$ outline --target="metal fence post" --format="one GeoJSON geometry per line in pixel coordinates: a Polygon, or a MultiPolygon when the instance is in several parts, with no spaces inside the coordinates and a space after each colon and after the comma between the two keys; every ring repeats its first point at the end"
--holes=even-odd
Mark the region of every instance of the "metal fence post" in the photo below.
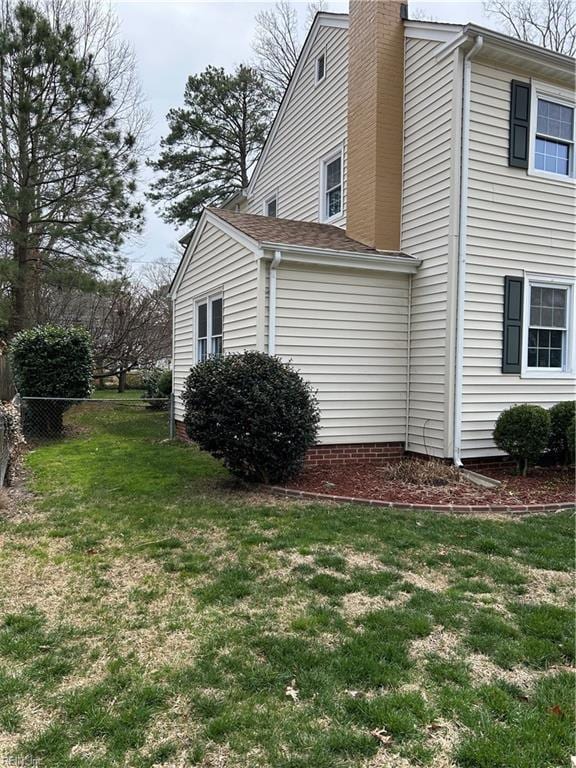
{"type": "Polygon", "coordinates": [[[174,440],[175,436],[175,411],[174,394],[172,391],[170,395],[169,408],[169,438],[174,440]]]}

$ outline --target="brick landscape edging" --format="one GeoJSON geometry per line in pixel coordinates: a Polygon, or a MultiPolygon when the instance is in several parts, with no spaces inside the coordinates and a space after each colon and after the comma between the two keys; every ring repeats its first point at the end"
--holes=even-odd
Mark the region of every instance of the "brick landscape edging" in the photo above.
{"type": "Polygon", "coordinates": [[[576,508],[576,502],[567,502],[552,504],[513,505],[499,505],[495,504],[487,505],[423,504],[415,504],[374,499],[333,495],[304,491],[277,486],[260,486],[265,490],[275,495],[296,498],[336,502],[349,504],[375,506],[387,508],[394,508],[400,510],[458,512],[472,512],[476,513],[491,512],[525,513],[538,512],[553,512],[572,509],[576,508]]]}

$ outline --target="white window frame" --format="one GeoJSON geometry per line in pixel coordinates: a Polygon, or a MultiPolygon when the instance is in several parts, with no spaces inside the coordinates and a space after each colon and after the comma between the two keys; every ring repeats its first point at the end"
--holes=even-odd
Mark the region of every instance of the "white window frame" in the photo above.
{"type": "Polygon", "coordinates": [[[200,362],[198,345],[201,339],[206,338],[207,355],[207,359],[212,356],[212,347],[213,339],[220,337],[222,340],[222,355],[223,353],[223,319],[224,305],[223,292],[208,295],[204,295],[195,299],[194,304],[194,361],[196,365],[200,362]],[[222,334],[212,335],[212,304],[218,300],[222,300],[222,334]],[[205,304],[207,307],[207,337],[198,337],[198,318],[199,308],[205,304]]]}
{"type": "Polygon", "coordinates": [[[276,218],[278,218],[278,196],[277,192],[275,192],[266,197],[263,203],[263,216],[269,216],[268,210],[268,206],[271,202],[275,201],[276,205],[276,218]]]}
{"type": "Polygon", "coordinates": [[[530,128],[529,175],[536,176],[564,183],[574,184],[576,172],[576,102],[571,92],[549,84],[532,81],[531,86],[530,128]],[[573,109],[573,135],[571,140],[563,140],[553,136],[547,137],[554,141],[562,142],[570,145],[569,158],[569,174],[565,175],[537,169],[535,165],[538,108],[538,99],[550,101],[573,109]]]}
{"type": "Polygon", "coordinates": [[[319,85],[326,80],[327,72],[327,49],[325,48],[316,55],[314,61],[314,77],[315,85],[319,85]],[[324,58],[324,66],[322,78],[318,76],[318,66],[319,62],[322,57],[324,58]]]}
{"type": "Polygon", "coordinates": [[[522,339],[522,362],[521,377],[526,378],[572,378],[576,372],[576,363],[574,347],[576,340],[576,330],[575,326],[576,314],[576,277],[553,276],[538,274],[525,274],[524,279],[523,318],[522,339]],[[562,369],[554,368],[544,368],[528,367],[528,335],[530,324],[530,300],[532,287],[548,287],[565,288],[568,292],[566,307],[567,316],[566,321],[566,331],[564,365],[562,369]]]}
{"type": "Polygon", "coordinates": [[[322,223],[330,223],[342,218],[344,211],[344,156],[343,147],[341,144],[338,148],[320,158],[320,183],[319,218],[322,223]],[[340,178],[341,200],[341,208],[339,212],[331,216],[327,215],[327,206],[326,171],[328,164],[339,158],[340,160],[340,178]]]}

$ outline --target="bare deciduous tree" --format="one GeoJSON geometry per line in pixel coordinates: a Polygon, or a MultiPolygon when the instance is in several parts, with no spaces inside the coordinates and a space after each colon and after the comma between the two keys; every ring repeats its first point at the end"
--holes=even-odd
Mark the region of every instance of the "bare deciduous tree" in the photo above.
{"type": "Polygon", "coordinates": [[[60,325],[85,327],[91,335],[96,365],[97,378],[117,375],[122,390],[126,374],[137,368],[151,368],[161,360],[171,356],[171,307],[168,291],[174,269],[172,264],[159,262],[146,268],[138,278],[123,276],[117,279],[96,282],[91,286],[87,284],[80,286],[64,283],[42,286],[42,312],[40,318],[41,323],[56,323],[60,325]]]}
{"type": "Polygon", "coordinates": [[[484,7],[486,14],[498,20],[506,33],[523,41],[536,44],[556,52],[574,56],[576,52],[576,5],[573,0],[485,0],[484,7]]]}
{"type": "MultiPolygon", "coordinates": [[[[279,104],[290,80],[300,52],[301,46],[298,15],[295,5],[287,0],[278,0],[273,9],[259,12],[256,16],[256,34],[252,45],[256,58],[256,67],[273,92],[275,99],[279,104]]],[[[309,28],[317,13],[326,9],[326,0],[317,0],[307,4],[307,27],[309,28]]]]}

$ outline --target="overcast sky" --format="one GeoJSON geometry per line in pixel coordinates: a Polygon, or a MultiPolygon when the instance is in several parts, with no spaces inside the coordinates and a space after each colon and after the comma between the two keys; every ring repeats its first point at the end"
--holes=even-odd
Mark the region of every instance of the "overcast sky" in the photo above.
{"type": "MultiPolygon", "coordinates": [[[[152,117],[151,138],[156,150],[160,137],[167,133],[165,115],[171,107],[181,105],[187,75],[201,71],[209,65],[220,66],[229,69],[252,58],[251,41],[253,37],[256,12],[274,5],[269,2],[251,2],[244,0],[203,0],[111,0],[119,15],[125,37],[134,46],[143,90],[152,117]]],[[[166,258],[173,260],[177,258],[171,247],[186,230],[176,229],[159,219],[152,207],[148,206],[145,232],[139,243],[131,246],[126,252],[137,268],[143,262],[166,258]]],[[[482,2],[413,2],[410,9],[420,9],[436,20],[462,23],[470,21],[490,26],[490,21],[482,15],[482,2]]],[[[337,0],[329,3],[329,11],[347,12],[347,2],[337,0]]],[[[306,1],[295,3],[303,21],[306,14],[306,1]]]]}

